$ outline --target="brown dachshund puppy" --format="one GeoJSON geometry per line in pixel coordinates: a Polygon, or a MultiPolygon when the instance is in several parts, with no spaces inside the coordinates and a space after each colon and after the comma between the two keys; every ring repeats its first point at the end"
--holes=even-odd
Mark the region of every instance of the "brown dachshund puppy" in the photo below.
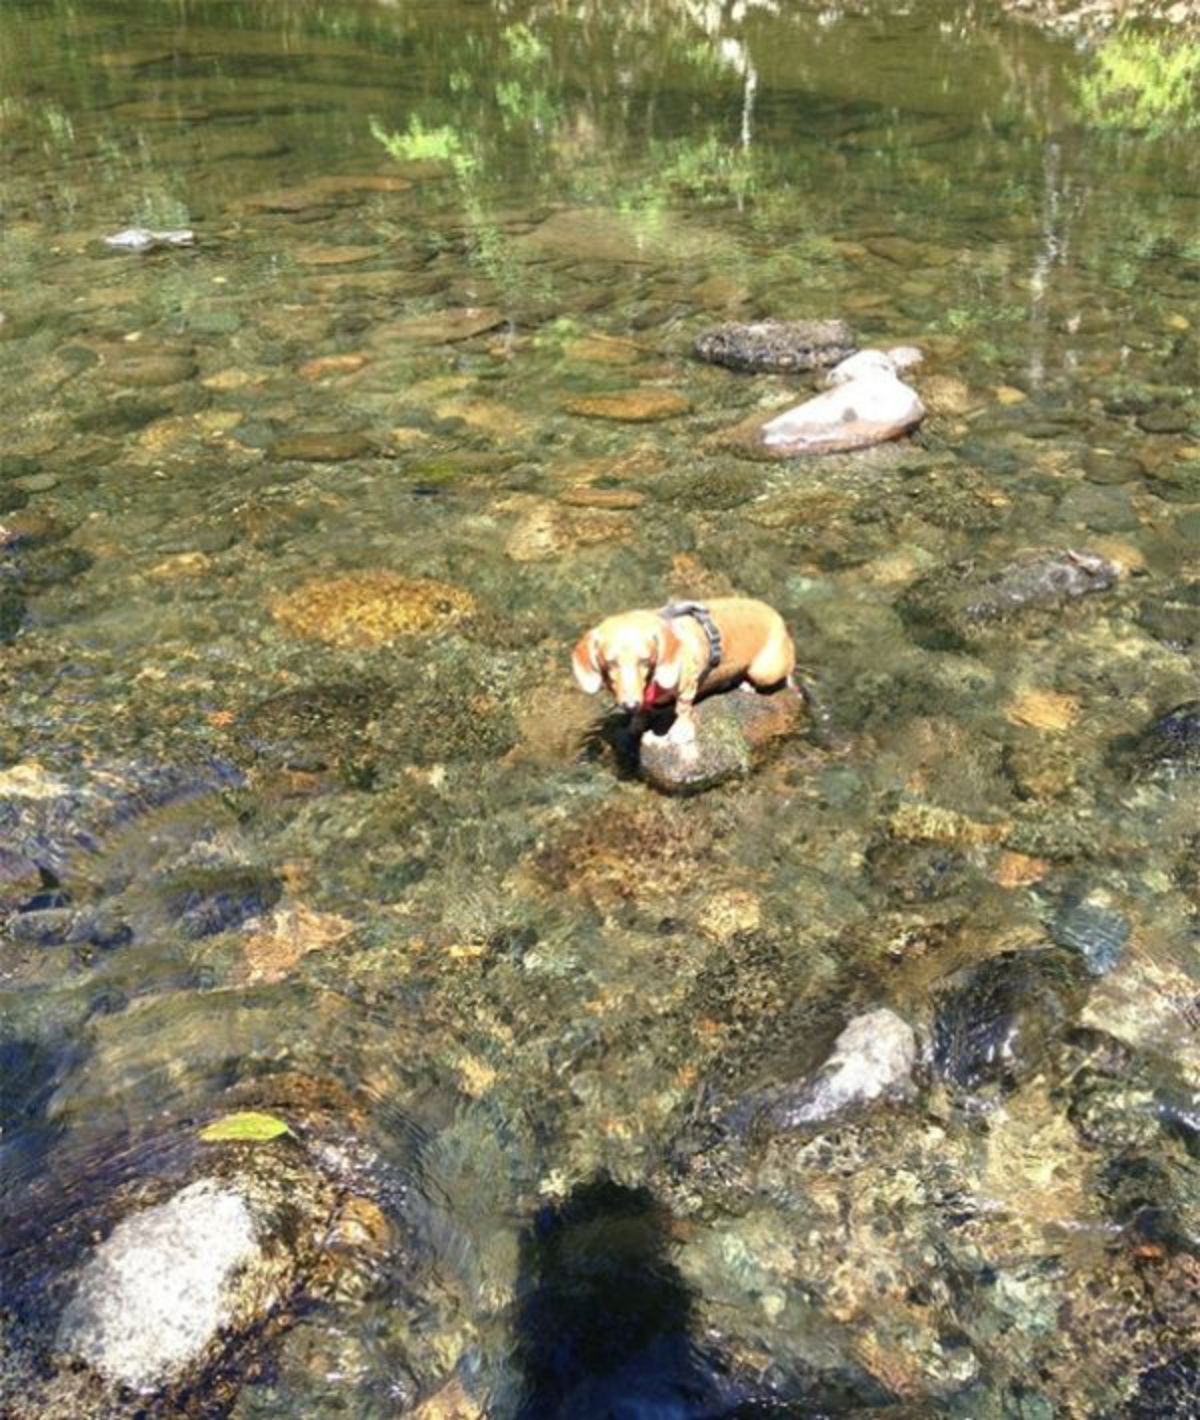
{"type": "Polygon", "coordinates": [[[675,602],[660,610],[634,610],[611,616],[582,636],[573,653],[573,671],[582,690],[591,695],[606,685],[620,706],[639,718],[661,705],[674,701],[677,715],[668,737],[685,745],[696,739],[691,710],[698,696],[742,682],[763,691],[791,680],[796,650],[781,615],[763,602],[742,598],[718,598],[706,603],[675,602]]]}

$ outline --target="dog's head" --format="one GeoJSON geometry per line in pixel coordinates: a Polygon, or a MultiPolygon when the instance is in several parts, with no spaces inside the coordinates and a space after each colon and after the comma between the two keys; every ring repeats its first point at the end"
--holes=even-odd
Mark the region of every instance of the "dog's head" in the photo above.
{"type": "Polygon", "coordinates": [[[651,611],[632,611],[608,618],[583,636],[578,643],[573,654],[573,670],[579,686],[585,693],[594,694],[606,685],[619,705],[630,712],[649,708],[655,701],[655,689],[671,693],[678,686],[681,670],[682,643],[670,623],[651,611]]]}

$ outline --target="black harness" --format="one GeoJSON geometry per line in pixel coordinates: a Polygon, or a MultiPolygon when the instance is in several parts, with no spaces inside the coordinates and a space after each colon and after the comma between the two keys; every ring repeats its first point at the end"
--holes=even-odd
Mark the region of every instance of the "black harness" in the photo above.
{"type": "Polygon", "coordinates": [[[659,615],[667,621],[686,616],[693,618],[705,633],[709,651],[708,660],[700,679],[710,675],[720,664],[722,659],[722,642],[719,629],[711,614],[703,604],[692,601],[673,601],[659,611],[659,615]]]}

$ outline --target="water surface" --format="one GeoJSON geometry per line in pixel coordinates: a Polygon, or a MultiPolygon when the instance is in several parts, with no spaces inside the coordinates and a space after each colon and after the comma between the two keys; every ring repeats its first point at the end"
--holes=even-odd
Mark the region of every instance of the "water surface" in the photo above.
{"type": "Polygon", "coordinates": [[[1186,88],[1129,96],[1118,50],[1048,38],[981,5],[399,3],[7,3],[0,12],[0,540],[0,787],[5,1166],[17,1262],[8,1374],[53,1373],[55,1283],[140,1180],[189,1176],[202,1123],[246,1104],[287,1117],[322,1171],[387,1215],[391,1239],[349,1285],[313,1285],[252,1366],[249,1349],[189,1400],[206,1414],[391,1416],[440,1391],[492,1415],[610,1414],[614,1391],[647,1415],[716,1415],[772,1393],[789,1414],[1194,1415],[1198,1088],[1193,782],[1131,776],[1120,742],[1195,690],[1200,473],[1196,110],[1186,88]],[[574,638],[613,609],[737,591],[771,600],[788,618],[833,727],[785,741],[749,781],[688,802],[663,799],[620,772],[568,672],[574,638]],[[914,1101],[840,1130],[696,1156],[684,1141],[748,1090],[804,1074],[855,1012],[888,1004],[929,1036],[939,981],[996,953],[1113,934],[1124,941],[1019,1079],[963,1091],[923,1069],[914,1101]],[[864,343],[917,343],[930,418],[915,441],[851,458],[777,466],[737,457],[720,432],[807,386],[698,365],[690,340],[715,320],[844,316],[864,343]],[[917,583],[964,562],[991,568],[1036,547],[1089,549],[1122,569],[1112,592],[951,646],[921,635],[903,609],[917,583]],[[676,417],[626,424],[569,412],[571,402],[609,392],[680,396],[676,417]],[[102,239],[128,226],[194,229],[194,248],[127,255],[102,239]],[[575,1247],[610,1258],[590,1305],[573,1311],[575,1247]],[[589,1343],[587,1325],[629,1312],[621,1345],[589,1343]],[[568,1360],[544,1353],[557,1317],[568,1360]]]}

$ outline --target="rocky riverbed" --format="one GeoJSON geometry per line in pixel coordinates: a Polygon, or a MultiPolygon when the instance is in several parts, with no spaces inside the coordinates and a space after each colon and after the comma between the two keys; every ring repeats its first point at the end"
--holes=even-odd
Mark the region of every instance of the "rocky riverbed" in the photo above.
{"type": "Polygon", "coordinates": [[[1109,51],[959,8],[607,6],[314,7],[198,0],[184,16],[129,0],[0,10],[6,168],[1,249],[0,574],[0,1155],[6,1190],[0,1408],[22,1420],[155,1416],[535,1417],[646,1414],[1174,1420],[1196,1413],[1200,1234],[1197,878],[1200,461],[1194,111],[1174,39],[1109,51]],[[796,639],[802,691],[711,696],[697,706],[697,755],[643,740],[575,688],[568,658],[580,630],[619,608],[736,594],[777,605],[796,639]],[[866,388],[909,401],[885,441],[769,450],[762,431],[856,423],[866,388]]]}

